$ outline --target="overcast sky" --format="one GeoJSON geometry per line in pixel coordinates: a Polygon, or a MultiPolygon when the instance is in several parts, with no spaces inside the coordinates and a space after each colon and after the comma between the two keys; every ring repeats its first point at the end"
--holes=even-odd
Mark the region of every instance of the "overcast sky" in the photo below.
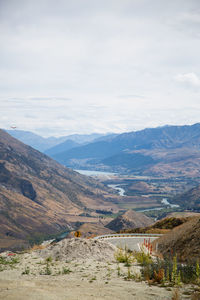
{"type": "Polygon", "coordinates": [[[54,135],[59,136],[74,133],[109,132],[120,132],[136,130],[168,124],[192,124],[200,121],[200,0],[55,0],[0,0],[0,128],[8,128],[13,125],[22,130],[29,130],[45,136],[54,135]]]}

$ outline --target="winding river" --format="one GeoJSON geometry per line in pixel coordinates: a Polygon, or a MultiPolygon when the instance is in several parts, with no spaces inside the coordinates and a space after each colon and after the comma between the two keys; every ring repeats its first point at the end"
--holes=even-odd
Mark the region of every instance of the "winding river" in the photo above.
{"type": "MultiPolygon", "coordinates": [[[[116,173],[106,172],[99,171],[81,170],[74,170],[81,174],[94,177],[104,177],[109,178],[114,175],[116,175],[116,173]]],[[[161,202],[162,204],[162,206],[160,207],[155,207],[147,209],[139,210],[138,211],[142,212],[146,211],[155,210],[160,210],[167,207],[174,208],[179,207],[179,205],[175,204],[171,204],[168,200],[167,198],[163,198],[161,202]]],[[[110,184],[107,186],[116,190],[120,196],[126,196],[125,191],[122,186],[127,184],[110,184]]]]}
{"type": "Polygon", "coordinates": [[[125,196],[125,190],[120,186],[122,185],[114,184],[110,184],[107,186],[116,190],[120,196],[125,196]]]}

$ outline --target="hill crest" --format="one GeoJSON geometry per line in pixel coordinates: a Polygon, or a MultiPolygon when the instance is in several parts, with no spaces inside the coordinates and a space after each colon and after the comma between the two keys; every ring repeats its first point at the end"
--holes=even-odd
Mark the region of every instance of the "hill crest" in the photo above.
{"type": "Polygon", "coordinates": [[[113,220],[104,227],[106,227],[116,232],[119,232],[120,230],[124,230],[126,229],[144,227],[150,225],[154,223],[153,220],[142,213],[136,212],[132,210],[129,210],[124,213],[125,214],[120,215],[113,220]]]}

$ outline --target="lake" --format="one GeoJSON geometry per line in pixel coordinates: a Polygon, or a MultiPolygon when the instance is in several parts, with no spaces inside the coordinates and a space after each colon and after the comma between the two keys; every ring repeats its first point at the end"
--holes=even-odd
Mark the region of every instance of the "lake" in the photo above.
{"type": "Polygon", "coordinates": [[[83,175],[92,176],[106,177],[109,176],[107,177],[112,176],[118,174],[116,173],[106,172],[100,171],[84,170],[79,170],[75,169],[77,170],[73,170],[83,175]]]}

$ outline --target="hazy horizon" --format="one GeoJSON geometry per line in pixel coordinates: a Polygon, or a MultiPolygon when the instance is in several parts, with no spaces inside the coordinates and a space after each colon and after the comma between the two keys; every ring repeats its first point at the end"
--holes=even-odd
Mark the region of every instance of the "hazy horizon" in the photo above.
{"type": "Polygon", "coordinates": [[[200,62],[199,58],[200,46],[200,0],[104,0],[100,1],[94,0],[60,0],[56,1],[48,0],[41,1],[37,0],[0,0],[0,108],[1,112],[0,127],[8,130],[12,125],[21,130],[30,131],[43,136],[62,136],[76,133],[87,134],[94,132],[103,133],[112,132],[119,133],[166,125],[191,125],[200,121],[200,62]]]}
{"type": "MultiPolygon", "coordinates": [[[[28,130],[18,129],[17,127],[14,129],[10,127],[11,128],[2,128],[0,129],[7,130],[11,130],[15,131],[15,130],[19,131],[30,132],[45,138],[57,137],[56,138],[73,135],[87,135],[98,134],[102,135],[117,134],[121,134],[130,132],[143,130],[146,129],[160,128],[164,127],[175,126],[184,126],[186,125],[191,126],[196,124],[200,124],[200,122],[195,122],[197,123],[187,124],[175,124],[177,125],[171,124],[167,124],[159,126],[151,127],[145,127],[137,130],[133,130],[120,132],[97,132],[93,131],[83,134],[85,133],[78,132],[74,132],[67,134],[62,135],[56,134],[52,135],[50,131],[49,134],[41,134],[36,131],[32,130],[28,130]]],[[[44,131],[46,131],[45,129],[44,127],[44,131]]]]}

